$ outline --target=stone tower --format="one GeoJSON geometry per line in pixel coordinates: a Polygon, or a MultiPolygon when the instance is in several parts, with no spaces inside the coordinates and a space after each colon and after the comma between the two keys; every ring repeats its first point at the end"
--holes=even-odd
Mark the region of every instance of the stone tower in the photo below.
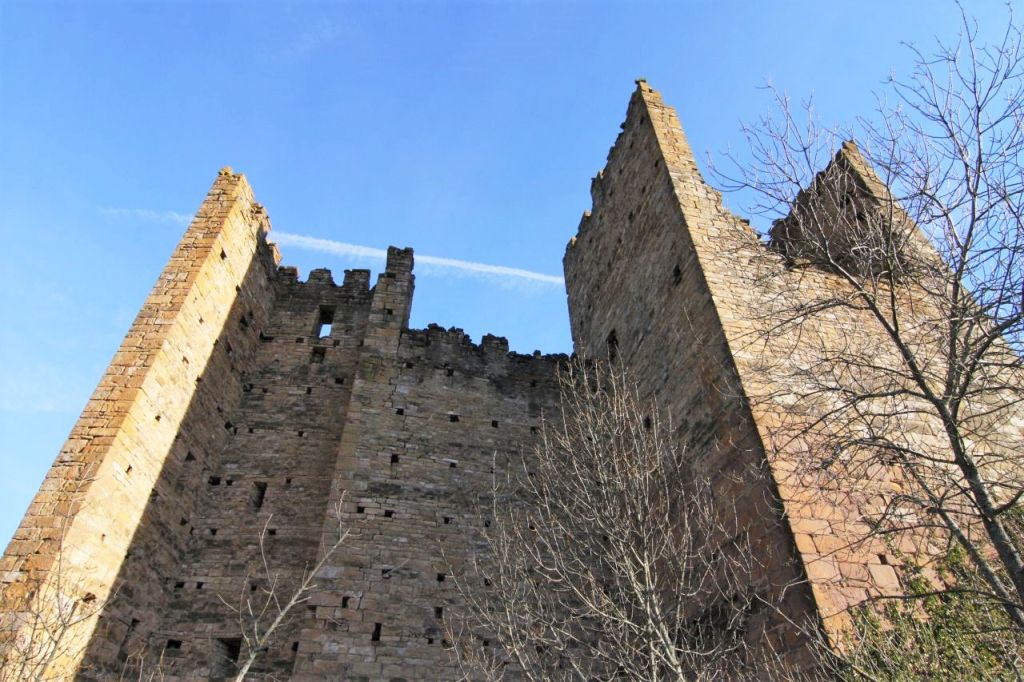
{"type": "MultiPolygon", "coordinates": [[[[7,644],[24,639],[33,622],[72,622],[60,651],[44,664],[53,674],[98,677],[123,670],[137,654],[156,656],[169,679],[228,676],[240,654],[236,606],[245,595],[267,589],[264,556],[285,585],[296,585],[346,528],[344,548],[329,557],[321,573],[326,579],[252,670],[292,679],[449,679],[457,676],[442,626],[443,612],[459,602],[447,569],[470,556],[474,499],[489,489],[493,467],[534,438],[543,412],[557,409],[556,370],[565,357],[510,354],[505,339],[486,335],[478,346],[459,330],[408,328],[414,281],[412,250],[392,248],[373,287],[367,270],[348,270],[339,286],[327,270],[314,270],[303,283],[267,240],[270,223],[243,176],[224,168],[220,173],[77,423],[2,559],[3,614],[7,644]]],[[[860,503],[805,505],[772,441],[783,404],[752,401],[762,382],[749,341],[750,311],[764,308],[771,292],[757,288],[756,273],[781,261],[742,220],[730,214],[700,174],[674,111],[640,80],[606,167],[592,182],[593,205],[567,249],[564,262],[575,351],[586,356],[612,355],[629,367],[645,392],[669,412],[681,443],[715,483],[716,497],[733,512],[763,568],[750,579],[778,610],[755,617],[751,637],[783,651],[800,651],[803,643],[791,622],[810,622],[832,634],[842,629],[845,609],[869,596],[900,591],[895,559],[882,548],[842,549],[842,540],[858,530],[846,522],[860,503]]],[[[854,148],[840,154],[848,175],[872,181],[854,148]]],[[[812,286],[832,286],[825,273],[812,286]]]]}

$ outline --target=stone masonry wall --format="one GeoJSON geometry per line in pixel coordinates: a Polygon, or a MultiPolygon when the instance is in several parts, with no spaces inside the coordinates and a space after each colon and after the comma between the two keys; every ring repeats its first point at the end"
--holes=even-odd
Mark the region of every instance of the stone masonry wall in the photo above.
{"type": "Polygon", "coordinates": [[[136,319],[70,435],[3,557],[4,619],[41,616],[53,621],[46,609],[58,603],[76,605],[75,625],[65,629],[48,670],[57,679],[76,669],[88,643],[88,665],[113,665],[130,634],[154,626],[153,613],[166,603],[163,579],[183,558],[187,535],[178,528],[178,519],[193,515],[199,476],[193,473],[222,437],[223,427],[213,428],[219,411],[230,412],[240,391],[239,373],[251,356],[255,339],[238,329],[243,315],[248,326],[257,327],[266,319],[268,279],[276,256],[263,239],[270,224],[243,177],[226,169],[221,172],[136,319]],[[191,450],[199,465],[184,461],[191,450]],[[31,600],[31,594],[44,596],[46,603],[31,600]]]}
{"type": "MultiPolygon", "coordinates": [[[[589,357],[611,356],[628,368],[645,397],[652,399],[666,412],[684,445],[701,468],[713,479],[723,519],[737,519],[736,534],[744,533],[762,564],[759,574],[751,577],[763,598],[796,623],[814,617],[814,609],[791,536],[775,500],[777,496],[756,428],[744,399],[727,339],[723,334],[719,306],[697,244],[707,242],[700,216],[685,211],[678,186],[704,185],[694,165],[685,161],[688,150],[677,121],[669,117],[657,94],[641,81],[630,103],[623,129],[609,154],[607,165],[592,182],[593,209],[581,221],[579,231],[567,248],[564,261],[575,350],[589,357]]],[[[769,644],[777,650],[798,649],[797,636],[785,619],[766,611],[760,620],[750,624],[751,643],[769,644]]]]}

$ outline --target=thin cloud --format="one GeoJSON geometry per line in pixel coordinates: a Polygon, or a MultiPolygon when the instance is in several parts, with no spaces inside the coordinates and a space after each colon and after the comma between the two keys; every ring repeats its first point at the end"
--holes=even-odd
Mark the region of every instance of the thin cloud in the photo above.
{"type": "MultiPolygon", "coordinates": [[[[542,284],[564,286],[564,281],[562,277],[516,268],[427,255],[415,254],[416,265],[424,265],[445,270],[503,280],[523,280],[542,284]]],[[[384,260],[387,254],[386,250],[282,232],[274,231],[271,238],[279,244],[344,257],[384,260]]]]}
{"type": "MultiPolygon", "coordinates": [[[[562,277],[523,269],[428,255],[416,254],[415,260],[421,274],[435,274],[472,276],[495,281],[503,285],[520,285],[529,284],[551,286],[565,286],[562,277]]],[[[331,240],[283,232],[275,230],[270,237],[281,246],[289,246],[345,258],[384,261],[387,255],[387,250],[331,240]]],[[[157,211],[149,209],[101,208],[100,212],[108,216],[152,222],[188,225],[194,216],[173,211],[157,211]]]]}
{"type": "Polygon", "coordinates": [[[173,211],[157,211],[149,209],[117,208],[99,208],[101,214],[111,217],[141,220],[151,222],[180,225],[187,225],[191,223],[193,216],[189,214],[185,214],[173,211]]]}

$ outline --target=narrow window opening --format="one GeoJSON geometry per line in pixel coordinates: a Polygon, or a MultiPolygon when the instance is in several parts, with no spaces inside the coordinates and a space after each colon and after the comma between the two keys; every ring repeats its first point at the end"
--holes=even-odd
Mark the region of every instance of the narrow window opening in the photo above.
{"type": "Polygon", "coordinates": [[[299,643],[300,642],[296,641],[292,643],[291,647],[291,651],[293,652],[297,652],[299,647],[299,643]]]}
{"type": "Polygon", "coordinates": [[[285,481],[285,486],[290,486],[292,483],[292,478],[286,478],[285,481]]]}
{"type": "Polygon", "coordinates": [[[305,391],[306,394],[309,395],[312,393],[312,389],[311,387],[307,387],[305,391]]]}
{"type": "Polygon", "coordinates": [[[371,641],[376,642],[380,642],[381,632],[381,623],[375,623],[374,626],[373,632],[371,636],[371,641]]]}
{"type": "Polygon", "coordinates": [[[267,489],[267,482],[253,482],[253,488],[250,499],[252,505],[255,510],[259,510],[263,505],[267,489]]]}
{"type": "Polygon", "coordinates": [[[434,612],[435,618],[439,619],[443,618],[443,607],[437,606],[438,607],[434,607],[434,612]]]}
{"type": "Polygon", "coordinates": [[[682,273],[681,269],[679,265],[675,265],[673,270],[672,277],[673,286],[677,286],[681,283],[682,279],[682,273]]]}
{"type": "Polygon", "coordinates": [[[608,360],[613,362],[618,358],[618,343],[616,330],[613,329],[609,334],[607,338],[608,360]]]}
{"type": "Polygon", "coordinates": [[[645,416],[643,419],[643,425],[646,431],[647,430],[651,430],[652,426],[652,420],[650,416],[645,416]]]}
{"type": "Polygon", "coordinates": [[[341,606],[343,608],[347,608],[349,607],[350,597],[348,596],[344,596],[342,597],[341,606]]]}
{"type": "Polygon", "coordinates": [[[317,338],[326,338],[330,337],[332,329],[334,316],[334,309],[330,307],[321,306],[319,310],[319,314],[317,326],[317,338]]]}

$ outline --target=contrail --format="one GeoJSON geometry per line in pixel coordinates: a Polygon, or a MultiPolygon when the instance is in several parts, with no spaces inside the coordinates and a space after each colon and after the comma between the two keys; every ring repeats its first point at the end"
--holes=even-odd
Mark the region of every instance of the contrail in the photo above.
{"type": "MultiPolygon", "coordinates": [[[[436,267],[471,275],[490,277],[509,283],[517,282],[533,282],[538,284],[564,286],[564,281],[562,277],[522,269],[435,256],[417,254],[415,258],[416,264],[436,267]]],[[[274,230],[269,238],[279,244],[343,257],[386,260],[386,250],[274,230]]],[[[170,223],[188,225],[194,216],[173,211],[158,211],[149,209],[101,208],[100,212],[105,215],[122,218],[140,219],[152,222],[170,223]]]]}
{"type": "Polygon", "coordinates": [[[194,217],[190,214],[185,214],[173,211],[159,211],[148,209],[110,208],[100,208],[100,213],[104,215],[122,218],[132,218],[139,219],[151,222],[166,223],[171,223],[181,225],[188,225],[194,217]]]}
{"type": "MultiPolygon", "coordinates": [[[[428,265],[470,273],[508,278],[518,278],[551,285],[565,285],[562,277],[555,276],[522,269],[427,255],[422,255],[417,253],[414,258],[417,264],[428,265]]],[[[340,256],[371,258],[384,260],[387,254],[386,250],[277,231],[273,231],[270,235],[271,240],[280,244],[340,256]]]]}

